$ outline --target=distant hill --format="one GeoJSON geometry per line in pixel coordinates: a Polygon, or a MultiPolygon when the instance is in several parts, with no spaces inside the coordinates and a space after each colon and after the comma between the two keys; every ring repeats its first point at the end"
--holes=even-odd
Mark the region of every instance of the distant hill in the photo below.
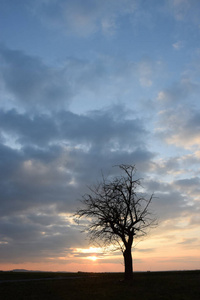
{"type": "Polygon", "coordinates": [[[14,269],[10,271],[15,272],[40,272],[42,271],[33,270],[19,269],[14,269]]]}
{"type": "Polygon", "coordinates": [[[15,269],[8,271],[11,272],[30,272],[28,273],[33,272],[35,272],[40,273],[38,272],[43,273],[73,273],[75,272],[61,271],[48,271],[34,270],[19,269],[15,269]]]}

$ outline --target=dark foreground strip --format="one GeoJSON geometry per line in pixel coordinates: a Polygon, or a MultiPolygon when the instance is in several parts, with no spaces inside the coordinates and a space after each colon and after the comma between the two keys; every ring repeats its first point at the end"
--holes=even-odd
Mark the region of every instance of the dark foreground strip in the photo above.
{"type": "MultiPolygon", "coordinates": [[[[78,279],[83,278],[85,277],[77,276],[75,277],[59,277],[45,278],[29,279],[24,279],[8,280],[0,280],[0,283],[5,283],[20,282],[24,282],[37,281],[41,281],[46,280],[44,281],[51,280],[61,280],[74,279],[78,279]]],[[[97,277],[95,276],[90,276],[90,278],[97,277]]]]}

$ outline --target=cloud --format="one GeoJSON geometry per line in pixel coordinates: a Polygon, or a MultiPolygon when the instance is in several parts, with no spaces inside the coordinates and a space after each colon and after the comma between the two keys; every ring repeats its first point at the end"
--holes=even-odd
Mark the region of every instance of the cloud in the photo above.
{"type": "Polygon", "coordinates": [[[174,184],[181,193],[186,195],[189,203],[194,206],[195,206],[196,210],[196,214],[199,210],[200,211],[199,199],[200,189],[199,187],[200,179],[199,177],[193,177],[191,178],[180,179],[175,181],[174,180],[174,184]]]}
{"type": "MultiPolygon", "coordinates": [[[[175,228],[178,223],[173,221],[178,218],[182,219],[182,217],[187,215],[189,217],[191,213],[195,212],[194,208],[191,207],[187,204],[186,197],[183,196],[170,185],[163,185],[163,189],[164,190],[155,192],[155,198],[153,202],[152,203],[152,211],[155,211],[157,216],[158,216],[158,220],[162,220],[161,221],[164,225],[164,221],[169,221],[171,225],[171,229],[175,228]]],[[[184,225],[187,227],[187,224],[184,225]]]]}
{"type": "Polygon", "coordinates": [[[158,218],[160,232],[165,230],[165,234],[173,230],[176,231],[178,227],[184,230],[193,229],[192,225],[195,221],[200,209],[199,202],[199,176],[192,177],[199,168],[199,162],[193,162],[194,164],[189,163],[190,169],[188,167],[187,156],[183,157],[179,157],[169,158],[167,161],[161,161],[157,160],[155,166],[153,163],[154,170],[150,169],[151,174],[150,178],[147,177],[144,181],[144,187],[148,194],[154,193],[155,197],[152,202],[152,211],[155,212],[158,218]],[[154,180],[152,180],[152,174],[154,174],[154,180]],[[189,178],[189,174],[191,174],[191,178],[189,178]]]}
{"type": "Polygon", "coordinates": [[[135,251],[144,253],[148,253],[155,252],[156,248],[146,248],[144,249],[136,249],[135,251]]]}
{"type": "MultiPolygon", "coordinates": [[[[135,90],[139,93],[143,91],[143,87],[149,88],[158,76],[162,64],[149,58],[143,58],[137,63],[131,60],[121,59],[109,56],[100,56],[93,60],[84,60],[72,58],[67,58],[60,67],[60,65],[51,66],[45,63],[39,58],[28,55],[18,50],[11,50],[1,45],[0,50],[0,59],[2,63],[2,67],[0,73],[2,80],[1,90],[2,96],[2,102],[1,106],[6,110],[10,110],[13,108],[19,112],[29,111],[33,114],[37,112],[44,116],[47,114],[61,110],[69,110],[81,112],[104,107],[109,103],[115,103],[116,101],[130,105],[130,99],[136,98],[135,90]]],[[[138,107],[134,107],[132,102],[133,108],[138,109],[138,107]]],[[[134,101],[136,106],[138,101],[134,101]]]]}
{"type": "Polygon", "coordinates": [[[158,93],[157,100],[158,107],[159,109],[156,133],[163,140],[168,144],[185,149],[190,149],[199,145],[199,133],[198,135],[199,127],[198,100],[198,96],[200,88],[199,84],[197,83],[190,77],[183,76],[180,80],[169,87],[162,90],[158,93]]]}
{"type": "Polygon", "coordinates": [[[135,8],[135,1],[125,0],[120,0],[116,1],[112,0],[105,1],[91,0],[85,0],[84,3],[80,0],[58,1],[37,1],[29,7],[35,15],[39,17],[48,26],[60,29],[67,35],[75,35],[80,37],[86,37],[92,35],[97,32],[100,32],[107,35],[113,34],[115,30],[118,25],[118,20],[119,16],[127,16],[134,12],[135,8]]]}
{"type": "Polygon", "coordinates": [[[188,22],[188,21],[198,25],[199,23],[198,17],[199,11],[199,4],[198,0],[168,0],[167,3],[169,10],[174,17],[178,22],[188,22]]]}
{"type": "Polygon", "coordinates": [[[190,4],[188,0],[169,0],[169,4],[176,19],[179,20],[183,20],[184,17],[188,11],[189,7],[190,9],[190,4]]]}
{"type": "Polygon", "coordinates": [[[182,241],[178,243],[180,244],[183,245],[189,245],[189,246],[199,240],[196,238],[187,238],[182,241]]]}
{"type": "Polygon", "coordinates": [[[187,189],[191,187],[198,187],[200,182],[200,179],[197,177],[188,179],[182,179],[175,181],[175,184],[181,188],[187,189]]]}
{"type": "MultiPolygon", "coordinates": [[[[136,163],[138,169],[142,172],[151,170],[154,154],[147,149],[147,143],[148,133],[144,126],[143,122],[130,111],[121,106],[114,105],[106,109],[92,111],[80,115],[67,111],[59,111],[52,114],[19,112],[15,109],[9,110],[1,110],[1,130],[3,138],[1,149],[1,156],[5,158],[1,163],[3,177],[0,185],[2,198],[1,207],[3,234],[1,248],[3,260],[8,261],[9,254],[13,256],[13,261],[22,261],[22,257],[31,257],[36,261],[41,254],[47,261],[51,257],[68,257],[79,240],[79,231],[75,226],[69,225],[69,221],[61,217],[63,213],[69,213],[74,211],[78,204],[77,200],[87,191],[86,186],[91,184],[101,176],[101,169],[106,175],[116,171],[111,166],[121,163],[136,163]],[[31,249],[28,241],[24,244],[24,237],[29,232],[32,236],[36,246],[31,249]],[[16,245],[16,255],[11,251],[14,244],[16,245]],[[22,241],[16,239],[21,234],[22,241]],[[20,254],[21,245],[25,248],[20,254]],[[16,223],[16,231],[12,229],[16,223]],[[59,248],[53,243],[60,244],[59,248]],[[10,142],[15,138],[15,143],[10,142]]],[[[172,220],[190,213],[190,218],[194,217],[194,207],[188,207],[184,196],[171,185],[157,181],[146,186],[148,192],[155,191],[158,198],[154,203],[153,207],[163,222],[171,219],[171,224],[164,227],[172,229],[172,220]]],[[[166,170],[171,171],[177,168],[177,159],[168,162],[160,168],[164,174],[166,170]]],[[[82,245],[87,245],[83,238],[82,245]]]]}
{"type": "Polygon", "coordinates": [[[183,48],[184,46],[184,45],[183,41],[178,41],[172,45],[175,50],[179,50],[183,48]]]}
{"type": "MultiPolygon", "coordinates": [[[[15,222],[16,227],[24,238],[21,241],[16,238],[12,238],[8,243],[3,244],[0,248],[1,258],[0,257],[1,264],[10,263],[24,263],[32,261],[32,262],[36,262],[40,261],[45,262],[50,262],[54,261],[59,262],[59,257],[65,257],[66,263],[67,261],[71,262],[73,251],[72,247],[76,247],[82,243],[84,247],[83,238],[85,237],[78,232],[71,230],[73,229],[67,231],[65,226],[65,234],[51,234],[51,236],[46,237],[38,232],[29,239],[25,239],[24,230],[25,229],[21,230],[20,226],[15,222]]],[[[30,229],[30,226],[27,226],[27,228],[29,235],[33,233],[30,229]]],[[[11,230],[15,230],[12,226],[11,230]]]]}
{"type": "Polygon", "coordinates": [[[22,111],[24,108],[33,109],[43,109],[46,107],[56,109],[58,103],[62,104],[64,107],[68,106],[68,101],[70,94],[70,89],[67,81],[63,75],[62,70],[46,66],[39,58],[27,55],[20,51],[16,50],[11,50],[1,45],[0,50],[0,59],[2,66],[0,75],[4,83],[5,88],[4,93],[9,93],[9,96],[16,107],[21,107],[22,111]]]}
{"type": "Polygon", "coordinates": [[[79,115],[68,111],[60,111],[46,114],[36,111],[31,113],[30,111],[19,112],[15,109],[8,110],[0,109],[1,144],[0,148],[1,164],[1,181],[0,185],[1,201],[1,257],[4,262],[9,261],[12,255],[12,262],[24,262],[31,259],[36,262],[40,256],[46,261],[51,257],[66,256],[72,252],[71,248],[79,244],[86,244],[77,227],[69,222],[69,218],[62,215],[74,212],[78,205],[78,200],[87,190],[86,186],[91,184],[101,176],[101,170],[108,172],[115,172],[112,166],[121,163],[131,163],[136,162],[145,169],[154,155],[146,147],[146,140],[148,133],[140,119],[123,107],[114,105],[106,109],[91,111],[86,114],[79,115]],[[15,248],[15,252],[11,249],[15,248]]]}
{"type": "Polygon", "coordinates": [[[152,62],[147,60],[143,60],[139,65],[138,67],[139,71],[140,81],[141,86],[148,87],[150,87],[152,85],[153,71],[153,67],[152,62]]]}
{"type": "Polygon", "coordinates": [[[200,126],[199,121],[199,117],[200,117],[198,112],[190,111],[192,110],[188,111],[183,114],[185,115],[182,115],[176,116],[176,122],[171,123],[171,134],[169,134],[166,140],[169,144],[173,144],[179,147],[179,146],[185,148],[185,149],[189,149],[192,147],[198,147],[200,143],[199,130],[200,126]]]}
{"type": "Polygon", "coordinates": [[[54,140],[58,135],[58,130],[55,124],[50,117],[50,116],[42,114],[40,115],[31,116],[26,114],[19,113],[14,109],[7,111],[0,111],[0,122],[1,128],[3,132],[7,137],[12,136],[12,143],[15,144],[24,146],[27,145],[43,146],[48,145],[54,136],[54,140]]]}
{"type": "Polygon", "coordinates": [[[200,208],[199,208],[196,213],[196,214],[193,215],[190,220],[190,224],[195,226],[195,227],[199,225],[200,221],[200,215],[199,217],[200,212],[200,208]]]}
{"type": "Polygon", "coordinates": [[[199,90],[199,85],[194,82],[189,78],[184,78],[183,76],[180,81],[175,83],[171,86],[162,90],[158,93],[157,100],[166,104],[167,102],[175,104],[178,103],[182,103],[186,102],[189,97],[191,102],[192,96],[197,94],[199,90]]]}
{"type": "Polygon", "coordinates": [[[2,136],[8,137],[11,136],[13,144],[17,144],[23,147],[32,145],[40,147],[46,147],[50,145],[59,143],[75,145],[77,144],[86,146],[87,147],[98,147],[99,149],[107,147],[109,152],[111,147],[113,151],[133,148],[133,139],[135,144],[138,147],[145,145],[143,137],[147,132],[140,120],[131,116],[133,114],[129,111],[127,111],[121,106],[111,106],[109,109],[92,111],[84,115],[78,115],[69,111],[64,111],[56,113],[52,116],[43,114],[30,115],[26,113],[19,113],[14,109],[7,111],[0,111],[0,123],[2,136]]]}

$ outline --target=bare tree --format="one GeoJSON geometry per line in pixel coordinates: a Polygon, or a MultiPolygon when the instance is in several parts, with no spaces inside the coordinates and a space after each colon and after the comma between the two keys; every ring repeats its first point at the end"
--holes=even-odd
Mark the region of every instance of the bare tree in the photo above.
{"type": "Polygon", "coordinates": [[[123,254],[125,270],[125,279],[132,279],[133,275],[132,252],[132,245],[135,238],[143,236],[147,234],[148,229],[156,225],[156,220],[153,215],[149,210],[149,206],[153,198],[153,193],[147,200],[142,191],[141,180],[135,178],[136,169],[134,165],[122,165],[117,166],[123,171],[123,174],[110,180],[105,180],[104,175],[102,182],[90,189],[90,194],[86,194],[81,201],[84,206],[83,208],[78,210],[76,214],[77,218],[86,217],[90,220],[87,231],[91,239],[103,242],[105,247],[105,245],[114,245],[120,248],[123,254]]]}

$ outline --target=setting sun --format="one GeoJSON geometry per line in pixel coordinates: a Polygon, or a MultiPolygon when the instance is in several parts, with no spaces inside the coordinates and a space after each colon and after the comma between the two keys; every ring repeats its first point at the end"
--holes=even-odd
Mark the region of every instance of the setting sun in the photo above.
{"type": "Polygon", "coordinates": [[[98,258],[95,256],[91,256],[87,257],[89,260],[96,261],[98,258]]]}

